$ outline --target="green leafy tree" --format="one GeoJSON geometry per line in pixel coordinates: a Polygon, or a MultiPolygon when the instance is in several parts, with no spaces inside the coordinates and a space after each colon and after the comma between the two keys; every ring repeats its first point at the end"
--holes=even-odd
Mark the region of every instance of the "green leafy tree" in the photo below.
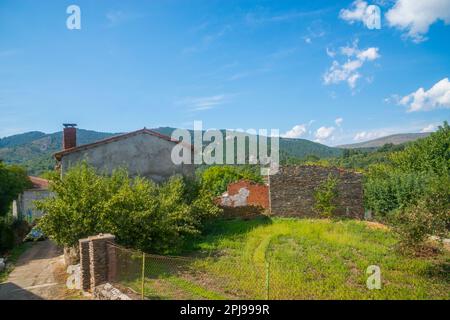
{"type": "Polygon", "coordinates": [[[335,201],[338,195],[337,188],[338,183],[339,179],[331,174],[330,173],[326,180],[319,185],[316,189],[314,193],[314,198],[315,202],[314,205],[314,209],[320,216],[328,218],[332,217],[336,208],[335,201]]]}
{"type": "Polygon", "coordinates": [[[9,211],[12,201],[18,197],[23,191],[32,186],[31,182],[28,177],[26,171],[22,167],[15,165],[7,165],[0,161],[0,217],[5,215],[9,211]]]}
{"type": "Polygon", "coordinates": [[[163,184],[159,185],[140,177],[130,178],[125,170],[121,169],[114,171],[111,176],[100,175],[91,167],[84,163],[73,167],[65,174],[63,178],[52,176],[50,187],[54,193],[54,197],[42,200],[36,202],[36,206],[46,213],[38,223],[44,233],[61,245],[68,246],[73,246],[77,244],[79,239],[99,233],[112,233],[117,237],[117,241],[124,245],[152,252],[164,252],[180,244],[186,236],[200,233],[203,220],[217,214],[219,209],[212,202],[212,198],[200,198],[205,195],[196,192],[197,188],[188,189],[188,185],[182,177],[173,177],[163,184]]]}
{"type": "Polygon", "coordinates": [[[438,130],[426,138],[420,139],[409,145],[402,151],[393,153],[391,157],[394,167],[403,172],[432,172],[439,175],[445,172],[450,173],[450,125],[445,121],[442,126],[439,126],[438,130]]]}
{"type": "Polygon", "coordinates": [[[231,183],[244,179],[256,182],[263,182],[262,178],[259,172],[259,167],[237,166],[213,166],[208,168],[202,173],[200,178],[201,184],[202,189],[216,196],[221,194],[227,190],[227,186],[231,183]]]}
{"type": "Polygon", "coordinates": [[[426,240],[431,236],[436,236],[441,239],[448,237],[450,224],[450,175],[444,174],[431,182],[423,196],[415,203],[403,209],[395,216],[395,230],[400,238],[400,248],[408,250],[421,248],[426,240]]]}

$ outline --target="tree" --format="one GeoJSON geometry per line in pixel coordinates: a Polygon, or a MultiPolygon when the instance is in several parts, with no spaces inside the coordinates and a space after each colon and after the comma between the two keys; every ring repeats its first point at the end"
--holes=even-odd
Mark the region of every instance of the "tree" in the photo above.
{"type": "Polygon", "coordinates": [[[257,170],[259,170],[259,167],[251,168],[247,166],[238,167],[240,166],[213,166],[208,168],[202,173],[200,178],[202,190],[208,190],[212,194],[217,196],[221,194],[226,191],[229,184],[237,181],[243,179],[249,180],[254,182],[258,182],[262,183],[262,178],[260,174],[257,170]]]}
{"type": "Polygon", "coordinates": [[[426,138],[420,139],[409,145],[404,150],[392,154],[391,158],[394,166],[399,170],[405,172],[432,172],[439,175],[445,172],[450,173],[450,127],[446,120],[441,127],[440,125],[438,130],[426,138]]]}
{"type": "Polygon", "coordinates": [[[185,236],[200,233],[203,220],[218,213],[219,209],[212,203],[212,198],[201,199],[207,195],[196,192],[197,188],[188,188],[188,183],[181,177],[173,177],[161,185],[157,185],[151,181],[140,177],[130,178],[124,169],[115,170],[111,176],[100,175],[91,167],[84,162],[71,168],[62,178],[58,176],[51,176],[50,189],[56,196],[35,202],[36,207],[46,213],[39,222],[39,226],[44,233],[61,245],[66,246],[73,246],[77,244],[79,239],[99,233],[111,233],[115,235],[118,242],[124,245],[151,252],[163,252],[180,244],[185,236]]]}
{"type": "Polygon", "coordinates": [[[339,179],[331,174],[330,173],[326,180],[319,185],[316,189],[314,193],[315,204],[314,205],[314,210],[321,216],[328,218],[332,217],[336,208],[335,201],[338,195],[337,188],[338,183],[339,179]]]}
{"type": "Polygon", "coordinates": [[[446,121],[437,131],[426,137],[409,144],[402,150],[390,154],[390,163],[382,165],[374,165],[370,167],[366,177],[365,190],[366,206],[389,218],[394,225],[403,247],[420,248],[429,236],[444,236],[448,234],[450,223],[450,127],[446,121]]]}
{"type": "Polygon", "coordinates": [[[422,196],[417,202],[401,210],[395,217],[395,231],[400,237],[400,248],[409,250],[411,249],[416,250],[421,248],[426,240],[431,236],[436,236],[442,239],[448,237],[450,225],[450,175],[444,174],[431,182],[422,196]]]}
{"type": "Polygon", "coordinates": [[[0,161],[0,217],[5,215],[8,211],[13,200],[15,200],[23,191],[32,186],[32,184],[27,175],[26,171],[22,167],[14,165],[7,165],[0,161]]]}

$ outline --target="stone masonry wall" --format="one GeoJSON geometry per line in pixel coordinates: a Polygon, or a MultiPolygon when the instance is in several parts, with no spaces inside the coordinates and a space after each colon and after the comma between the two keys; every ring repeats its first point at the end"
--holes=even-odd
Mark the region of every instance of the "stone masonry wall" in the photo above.
{"type": "Polygon", "coordinates": [[[110,277],[114,277],[115,275],[115,261],[110,261],[113,256],[108,251],[108,244],[113,243],[115,238],[112,234],[100,234],[98,235],[79,240],[80,256],[81,282],[81,286],[84,291],[92,291],[94,288],[111,280],[110,277]],[[111,271],[109,267],[110,264],[114,266],[111,271]]]}
{"type": "Polygon", "coordinates": [[[354,172],[332,167],[310,166],[285,166],[280,168],[277,174],[270,176],[270,194],[271,214],[276,216],[299,217],[318,217],[317,213],[313,210],[314,202],[314,193],[316,188],[327,179],[329,174],[333,174],[339,178],[338,191],[336,215],[354,218],[363,219],[364,215],[362,175],[354,172]]]}
{"type": "Polygon", "coordinates": [[[88,291],[90,288],[90,262],[89,247],[89,243],[88,239],[81,239],[80,241],[79,239],[80,255],[80,269],[81,283],[81,287],[83,291],[88,291]]]}

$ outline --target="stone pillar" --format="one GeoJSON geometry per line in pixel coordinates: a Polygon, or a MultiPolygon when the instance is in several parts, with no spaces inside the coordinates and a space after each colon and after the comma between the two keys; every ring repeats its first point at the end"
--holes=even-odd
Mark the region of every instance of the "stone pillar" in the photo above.
{"type": "Polygon", "coordinates": [[[79,240],[80,256],[81,282],[81,286],[84,291],[92,291],[93,288],[107,282],[111,279],[115,278],[115,248],[107,243],[114,243],[115,236],[109,234],[100,234],[98,235],[79,240]]]}
{"type": "Polygon", "coordinates": [[[90,268],[90,283],[91,289],[108,281],[108,265],[107,242],[114,242],[115,237],[110,234],[99,234],[99,235],[90,237],[88,238],[89,244],[90,268]]]}
{"type": "Polygon", "coordinates": [[[89,244],[89,240],[87,239],[81,239],[80,241],[79,239],[80,257],[80,265],[81,287],[83,291],[88,291],[90,288],[90,265],[89,244]]]}

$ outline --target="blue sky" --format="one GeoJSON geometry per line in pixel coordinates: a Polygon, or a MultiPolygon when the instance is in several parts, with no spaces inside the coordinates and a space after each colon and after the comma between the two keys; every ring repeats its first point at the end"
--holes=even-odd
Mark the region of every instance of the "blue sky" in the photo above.
{"type": "Polygon", "coordinates": [[[450,40],[450,0],[435,0],[420,5],[411,0],[345,1],[274,1],[191,0],[187,1],[45,0],[0,0],[0,137],[33,130],[52,132],[60,130],[62,122],[76,122],[81,128],[112,132],[132,131],[144,127],[172,126],[190,128],[195,120],[202,120],[205,128],[279,129],[284,136],[305,138],[332,145],[362,141],[393,133],[429,131],[450,117],[450,40]],[[81,8],[81,30],[68,30],[66,8],[73,3],[81,8]],[[375,4],[381,9],[381,29],[369,29],[365,19],[367,6],[375,4]]]}

